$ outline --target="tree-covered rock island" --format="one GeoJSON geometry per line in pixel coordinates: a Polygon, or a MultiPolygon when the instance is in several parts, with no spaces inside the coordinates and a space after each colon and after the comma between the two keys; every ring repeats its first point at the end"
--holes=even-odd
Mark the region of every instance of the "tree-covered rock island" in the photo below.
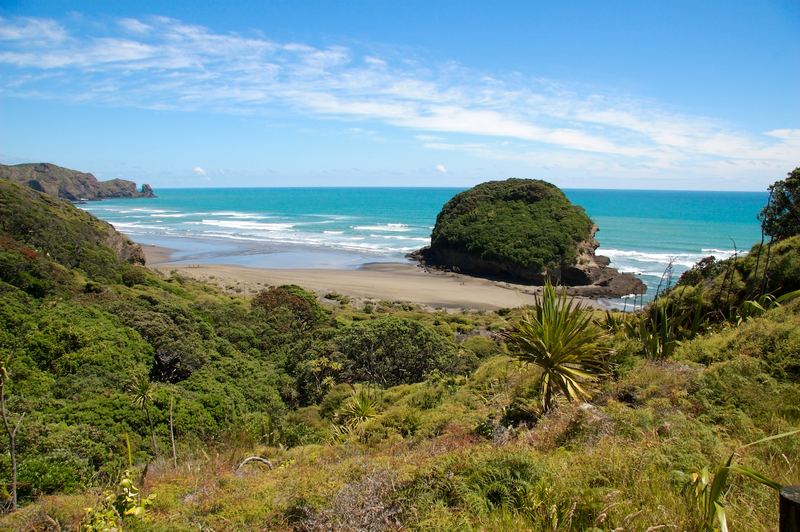
{"type": "Polygon", "coordinates": [[[587,295],[611,297],[643,292],[645,288],[640,280],[629,274],[621,274],[609,266],[609,259],[594,254],[599,244],[593,237],[598,229],[581,206],[573,205],[558,187],[542,180],[513,178],[502,181],[488,181],[458,194],[445,204],[438,216],[431,237],[431,245],[410,255],[427,265],[478,276],[518,283],[540,285],[549,280],[571,287],[571,292],[587,295]]]}

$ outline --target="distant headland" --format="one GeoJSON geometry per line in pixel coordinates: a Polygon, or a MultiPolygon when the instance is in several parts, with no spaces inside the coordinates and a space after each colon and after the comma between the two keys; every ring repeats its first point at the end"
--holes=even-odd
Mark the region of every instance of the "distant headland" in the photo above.
{"type": "Polygon", "coordinates": [[[149,184],[143,184],[141,189],[137,189],[135,182],[122,179],[114,179],[106,181],[100,181],[92,174],[69,169],[48,163],[27,163],[15,165],[0,165],[0,177],[45,193],[73,202],[93,201],[111,198],[152,198],[156,196],[149,184]]]}

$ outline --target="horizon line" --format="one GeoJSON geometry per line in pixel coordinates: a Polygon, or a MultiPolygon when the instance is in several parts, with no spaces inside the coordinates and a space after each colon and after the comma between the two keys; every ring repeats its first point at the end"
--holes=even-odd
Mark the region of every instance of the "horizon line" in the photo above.
{"type": "MultiPolygon", "coordinates": [[[[467,190],[479,185],[463,186],[403,186],[381,185],[285,185],[281,186],[273,185],[271,186],[182,186],[152,187],[154,191],[159,190],[207,190],[256,189],[429,189],[433,190],[456,189],[467,190]]],[[[759,193],[768,194],[769,190],[724,190],[702,189],[661,189],[589,187],[562,187],[555,185],[561,190],[621,191],[640,192],[675,192],[718,193],[759,193]]],[[[125,198],[107,198],[111,199],[127,199],[125,198]]]]}

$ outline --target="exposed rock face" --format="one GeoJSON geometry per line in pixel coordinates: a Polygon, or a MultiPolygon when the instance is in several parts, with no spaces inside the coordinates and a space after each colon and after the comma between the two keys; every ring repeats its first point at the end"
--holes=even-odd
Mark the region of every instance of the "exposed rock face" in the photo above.
{"type": "Polygon", "coordinates": [[[598,229],[596,225],[592,228],[592,238],[580,244],[578,257],[574,265],[561,267],[559,282],[569,287],[568,292],[572,295],[582,295],[590,297],[618,297],[631,294],[641,294],[645,292],[646,288],[643,282],[632,274],[618,272],[616,269],[609,267],[610,259],[604,256],[594,254],[599,245],[594,236],[598,229]]]}
{"type": "Polygon", "coordinates": [[[141,246],[122,234],[118,232],[109,224],[106,224],[107,236],[104,243],[114,251],[120,261],[133,264],[145,265],[145,255],[141,246]]]}
{"type": "Polygon", "coordinates": [[[35,164],[22,164],[10,166],[0,164],[0,177],[29,187],[35,190],[49,194],[72,202],[110,198],[124,198],[155,197],[150,185],[143,185],[140,192],[134,182],[120,179],[114,179],[107,181],[99,181],[91,174],[68,169],[47,163],[37,163],[35,164]]]}
{"type": "Polygon", "coordinates": [[[646,286],[633,275],[620,273],[609,267],[610,259],[595,254],[598,244],[594,238],[597,228],[580,207],[572,205],[560,190],[552,184],[537,180],[511,179],[484,183],[457,195],[444,206],[433,230],[431,246],[408,255],[426,265],[457,272],[521,284],[541,285],[548,279],[570,287],[569,293],[597,297],[613,297],[644,292],[646,286]]]}

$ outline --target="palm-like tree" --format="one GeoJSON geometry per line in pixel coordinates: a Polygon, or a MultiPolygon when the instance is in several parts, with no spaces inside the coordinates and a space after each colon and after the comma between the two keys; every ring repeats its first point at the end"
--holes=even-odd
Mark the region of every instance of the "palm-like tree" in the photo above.
{"type": "Polygon", "coordinates": [[[149,409],[149,406],[153,400],[154,386],[146,374],[141,374],[134,377],[128,384],[127,389],[133,404],[141,408],[145,413],[150,429],[154,453],[158,456],[158,449],[155,436],[154,429],[149,409]]]}
{"type": "Polygon", "coordinates": [[[599,343],[605,333],[593,325],[591,316],[580,303],[568,299],[565,291],[559,291],[547,281],[540,297],[536,298],[532,312],[527,312],[505,335],[513,356],[523,362],[532,364],[543,370],[537,384],[543,412],[551,410],[556,393],[561,392],[569,399],[587,399],[591,396],[590,387],[605,367],[605,359],[610,350],[599,343]]]}
{"type": "Polygon", "coordinates": [[[354,391],[350,398],[344,403],[340,413],[340,417],[348,427],[354,428],[359,426],[368,421],[377,415],[379,403],[378,398],[374,392],[366,388],[361,388],[360,390],[354,391]]]}
{"type": "Polygon", "coordinates": [[[344,403],[336,416],[336,422],[332,428],[332,433],[335,438],[345,439],[352,435],[356,435],[360,438],[364,437],[363,429],[365,423],[378,415],[379,402],[379,398],[376,392],[363,386],[358,390],[354,389],[352,394],[344,403]]]}

